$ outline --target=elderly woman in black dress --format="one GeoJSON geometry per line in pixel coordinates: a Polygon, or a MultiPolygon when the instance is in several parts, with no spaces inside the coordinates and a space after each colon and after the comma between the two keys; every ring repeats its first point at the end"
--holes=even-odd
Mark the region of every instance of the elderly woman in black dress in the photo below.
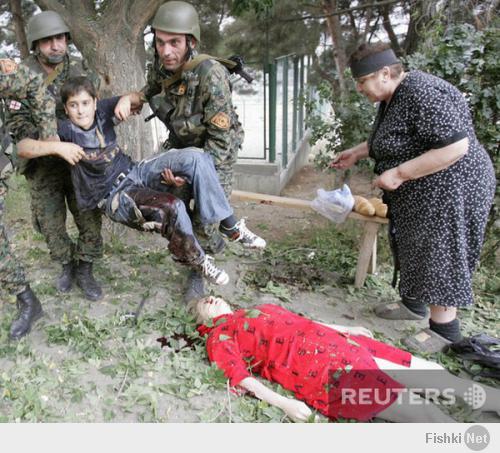
{"type": "Polygon", "coordinates": [[[376,186],[383,189],[385,201],[389,207],[391,245],[400,271],[399,289],[401,301],[395,304],[385,304],[376,308],[376,314],[387,319],[424,319],[430,306],[429,328],[403,341],[406,346],[426,352],[434,352],[461,338],[457,309],[473,304],[472,274],[478,261],[483,240],[485,227],[494,196],[495,176],[491,160],[476,138],[468,106],[463,96],[454,86],[439,78],[420,71],[405,72],[400,62],[387,44],[361,45],[350,58],[350,65],[357,89],[371,101],[379,103],[378,112],[370,135],[367,141],[340,153],[332,162],[331,166],[340,169],[349,168],[362,158],[369,157],[375,160],[376,186]]]}

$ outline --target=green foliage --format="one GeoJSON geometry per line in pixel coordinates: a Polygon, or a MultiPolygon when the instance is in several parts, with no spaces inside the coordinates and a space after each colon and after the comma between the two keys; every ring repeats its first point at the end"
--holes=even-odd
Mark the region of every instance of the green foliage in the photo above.
{"type": "Polygon", "coordinates": [[[46,327],[47,339],[49,344],[67,345],[82,354],[83,357],[90,358],[105,358],[108,354],[102,342],[110,338],[111,334],[106,320],[92,320],[84,316],[76,316],[69,319],[65,314],[58,324],[52,325],[46,327]]]}
{"type": "Polygon", "coordinates": [[[321,82],[317,88],[318,99],[307,104],[308,115],[307,120],[307,125],[311,130],[310,144],[314,145],[321,140],[325,141],[325,145],[315,158],[316,165],[320,168],[326,168],[335,154],[358,144],[366,140],[368,136],[375,112],[374,107],[362,96],[356,91],[353,82],[349,79],[349,90],[344,96],[340,96],[333,89],[332,85],[325,81],[321,82]],[[333,113],[326,118],[322,111],[324,105],[330,105],[333,113]]]}
{"type": "MultiPolygon", "coordinates": [[[[235,53],[243,55],[248,63],[260,65],[263,61],[292,53],[299,55],[309,55],[315,52],[320,36],[321,26],[317,21],[308,21],[285,22],[278,20],[282,17],[292,14],[299,16],[305,7],[299,0],[290,0],[286,2],[278,2],[270,9],[260,9],[257,14],[250,8],[237,14],[235,20],[224,27],[224,49],[223,53],[228,55],[235,53]]],[[[265,4],[274,2],[265,0],[255,3],[265,4]]],[[[250,1],[245,3],[254,3],[250,1]]]]}
{"type": "Polygon", "coordinates": [[[478,139],[488,151],[492,158],[498,158],[498,144],[500,140],[500,119],[499,115],[500,101],[500,61],[498,57],[500,53],[500,35],[498,27],[500,21],[497,19],[497,26],[493,25],[489,28],[481,31],[468,24],[460,24],[451,26],[445,31],[440,27],[432,28],[429,33],[429,37],[418,52],[408,57],[407,62],[410,68],[423,70],[447,80],[464,93],[472,111],[475,128],[478,139]]]}
{"type": "Polygon", "coordinates": [[[239,16],[246,12],[250,12],[261,18],[267,14],[274,6],[274,0],[234,0],[232,8],[233,15],[239,16]]]}

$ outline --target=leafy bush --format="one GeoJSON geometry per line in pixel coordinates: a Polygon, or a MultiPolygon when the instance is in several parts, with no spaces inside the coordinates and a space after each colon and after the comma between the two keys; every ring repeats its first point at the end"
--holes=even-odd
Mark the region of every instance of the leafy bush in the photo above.
{"type": "Polygon", "coordinates": [[[499,82],[500,66],[500,43],[498,27],[493,26],[482,31],[476,30],[472,25],[466,24],[452,25],[445,31],[440,27],[434,27],[429,32],[429,37],[418,52],[408,57],[407,62],[409,68],[418,69],[431,73],[448,81],[464,93],[472,111],[477,137],[493,159],[498,159],[498,144],[500,140],[500,119],[499,115],[500,101],[500,86],[499,82]]]}
{"type": "Polygon", "coordinates": [[[368,137],[375,113],[375,107],[355,90],[354,83],[350,79],[349,92],[341,98],[332,88],[331,84],[325,81],[321,82],[317,88],[318,100],[310,101],[307,105],[308,114],[307,119],[307,126],[311,131],[311,146],[322,140],[326,141],[325,146],[315,158],[315,162],[319,168],[325,168],[336,153],[365,141],[368,137]],[[327,119],[321,111],[324,104],[331,105],[332,112],[327,119]]]}

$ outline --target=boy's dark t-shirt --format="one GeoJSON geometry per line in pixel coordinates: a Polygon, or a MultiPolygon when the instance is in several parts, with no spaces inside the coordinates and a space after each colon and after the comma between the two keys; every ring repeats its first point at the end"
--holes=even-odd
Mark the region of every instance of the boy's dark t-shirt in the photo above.
{"type": "Polygon", "coordinates": [[[78,208],[83,211],[95,209],[100,200],[104,198],[111,190],[114,182],[121,173],[126,173],[134,164],[131,158],[122,152],[118,145],[113,123],[114,109],[120,97],[113,97],[98,101],[94,123],[89,129],[85,130],[74,124],[68,119],[58,121],[58,134],[61,141],[74,143],[82,147],[86,153],[86,157],[79,161],[76,165],[71,167],[71,176],[76,196],[78,208]]]}

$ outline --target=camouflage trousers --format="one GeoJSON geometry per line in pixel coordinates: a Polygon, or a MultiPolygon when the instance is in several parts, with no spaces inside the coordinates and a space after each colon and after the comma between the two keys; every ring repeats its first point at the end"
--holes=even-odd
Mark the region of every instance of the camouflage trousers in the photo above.
{"type": "Polygon", "coordinates": [[[8,293],[14,295],[18,294],[24,290],[28,283],[26,280],[23,267],[13,254],[9,242],[6,229],[4,225],[3,213],[4,211],[4,197],[6,193],[6,186],[4,182],[0,181],[0,287],[8,293]]]}
{"type": "Polygon", "coordinates": [[[103,243],[101,234],[102,220],[101,212],[97,209],[90,211],[82,212],[77,209],[77,204],[68,164],[58,159],[49,157],[37,159],[36,166],[27,176],[29,184],[31,197],[31,205],[34,227],[44,236],[51,255],[52,259],[63,264],[69,263],[73,260],[80,260],[91,262],[98,258],[102,257],[103,243]],[[70,238],[66,230],[67,207],[72,214],[79,233],[76,245],[70,238]]]}
{"type": "MultiPolygon", "coordinates": [[[[221,253],[224,249],[225,245],[224,237],[219,231],[219,224],[203,224],[200,219],[197,213],[190,209],[190,204],[193,199],[193,195],[191,187],[186,185],[178,188],[172,189],[170,192],[178,198],[182,200],[185,204],[191,217],[194,233],[203,249],[208,253],[213,254],[221,253]]],[[[229,202],[232,191],[233,177],[233,165],[221,168],[216,168],[218,179],[229,202]]]]}

